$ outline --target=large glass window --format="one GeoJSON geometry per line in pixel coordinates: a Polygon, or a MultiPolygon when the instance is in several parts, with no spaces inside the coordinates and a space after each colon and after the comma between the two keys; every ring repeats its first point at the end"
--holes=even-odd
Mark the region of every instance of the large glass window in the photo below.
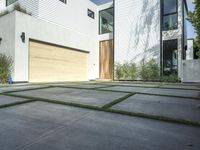
{"type": "Polygon", "coordinates": [[[173,15],[168,15],[163,17],[163,29],[164,31],[169,30],[177,29],[177,14],[171,14],[173,15]]]}
{"type": "Polygon", "coordinates": [[[177,12],[177,0],[163,0],[163,6],[164,4],[163,10],[164,8],[164,14],[168,14],[177,12]]]}
{"type": "Polygon", "coordinates": [[[178,70],[178,55],[177,44],[177,40],[167,40],[169,41],[164,41],[163,44],[163,73],[164,75],[177,74],[178,70]]]}
{"type": "Polygon", "coordinates": [[[18,0],[6,0],[6,6],[10,5],[18,0]]]}
{"type": "Polygon", "coordinates": [[[102,34],[109,33],[113,32],[113,28],[114,22],[113,16],[114,12],[113,13],[113,8],[108,8],[110,9],[103,10],[99,12],[99,17],[100,15],[99,20],[99,31],[100,29],[99,33],[102,34]]]}
{"type": "Polygon", "coordinates": [[[163,8],[162,6],[163,11],[162,9],[163,15],[163,29],[164,31],[168,30],[172,30],[177,29],[178,25],[178,20],[177,5],[177,0],[163,0],[163,8]]]}

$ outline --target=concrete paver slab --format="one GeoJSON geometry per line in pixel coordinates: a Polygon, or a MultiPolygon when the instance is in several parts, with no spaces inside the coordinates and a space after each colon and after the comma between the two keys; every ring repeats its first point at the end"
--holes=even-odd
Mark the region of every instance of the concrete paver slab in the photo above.
{"type": "Polygon", "coordinates": [[[96,106],[102,106],[114,100],[124,96],[128,94],[127,93],[115,92],[100,91],[92,90],[81,89],[65,88],[59,88],[56,87],[54,88],[43,89],[37,90],[28,91],[20,92],[13,93],[16,94],[28,96],[43,98],[51,99],[56,100],[70,102],[78,103],[96,106]]]}
{"type": "Polygon", "coordinates": [[[198,100],[181,98],[177,98],[161,96],[144,95],[140,94],[136,94],[136,95],[130,97],[122,102],[117,104],[112,107],[115,109],[117,109],[132,112],[137,112],[155,115],[160,115],[165,116],[182,119],[190,120],[195,121],[199,121],[200,123],[200,101],[198,100]]]}
{"type": "Polygon", "coordinates": [[[200,136],[200,132],[199,128],[182,125],[163,122],[139,118],[119,115],[110,113],[100,112],[83,109],[52,104],[39,102],[35,102],[33,103],[26,104],[0,110],[0,123],[4,123],[7,127],[6,131],[0,133],[0,147],[4,150],[20,149],[35,150],[42,150],[46,149],[51,150],[64,150],[68,149],[73,150],[117,150],[147,149],[150,150],[178,150],[176,149],[186,150],[190,149],[195,150],[200,150],[200,145],[199,140],[200,136]],[[187,146],[190,142],[193,146],[191,147],[187,146]],[[2,120],[3,118],[7,118],[6,120],[2,120]],[[56,123],[54,123],[54,119],[56,119],[56,123]]]}
{"type": "Polygon", "coordinates": [[[23,101],[27,100],[22,98],[17,98],[8,96],[0,95],[0,106],[3,105],[17,102],[23,101]]]}
{"type": "Polygon", "coordinates": [[[133,87],[126,87],[120,86],[116,86],[114,87],[103,88],[101,89],[107,90],[122,91],[133,92],[137,92],[153,94],[160,94],[172,96],[177,96],[194,97],[200,97],[200,91],[198,90],[189,90],[173,89],[169,89],[153,88],[149,88],[133,87]]]}
{"type": "Polygon", "coordinates": [[[42,137],[52,133],[56,129],[68,124],[81,117],[88,113],[87,111],[82,110],[78,110],[71,108],[66,109],[62,106],[58,105],[54,105],[46,103],[38,102],[34,102],[36,103],[31,103],[23,105],[20,105],[0,110],[0,125],[2,125],[6,126],[5,131],[1,130],[0,135],[0,148],[4,150],[21,149],[22,144],[24,146],[35,140],[37,140],[42,137]]]}

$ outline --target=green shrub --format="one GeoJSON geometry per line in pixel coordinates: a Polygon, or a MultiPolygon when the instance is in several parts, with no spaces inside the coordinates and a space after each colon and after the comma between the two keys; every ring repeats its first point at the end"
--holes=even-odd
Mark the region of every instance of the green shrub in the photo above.
{"type": "Polygon", "coordinates": [[[6,54],[1,54],[0,52],[0,82],[4,84],[8,82],[7,81],[11,72],[13,61],[11,57],[4,55],[6,54]]]}
{"type": "Polygon", "coordinates": [[[161,77],[161,81],[164,82],[168,82],[175,83],[179,82],[178,75],[176,74],[172,74],[168,76],[165,76],[161,77]]]}
{"type": "Polygon", "coordinates": [[[139,77],[143,80],[147,81],[154,80],[159,80],[160,76],[160,71],[158,63],[155,63],[157,62],[153,59],[150,60],[146,62],[145,60],[142,60],[140,64],[141,64],[140,66],[139,73],[139,77]]]}
{"type": "Polygon", "coordinates": [[[122,80],[132,80],[136,79],[137,75],[136,74],[137,71],[136,64],[132,62],[130,63],[126,63],[122,64],[118,63],[115,64],[115,79],[122,80]]]}
{"type": "Polygon", "coordinates": [[[129,76],[131,80],[135,80],[137,77],[137,68],[135,63],[131,62],[130,64],[129,62],[129,76]]]}
{"type": "Polygon", "coordinates": [[[121,65],[120,63],[116,63],[115,66],[115,71],[114,76],[115,74],[115,79],[119,80],[120,79],[122,78],[122,74],[121,65]]]}

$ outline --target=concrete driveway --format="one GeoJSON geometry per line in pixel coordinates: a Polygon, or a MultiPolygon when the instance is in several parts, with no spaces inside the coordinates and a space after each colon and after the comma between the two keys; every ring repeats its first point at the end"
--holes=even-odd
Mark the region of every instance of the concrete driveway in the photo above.
{"type": "Polygon", "coordinates": [[[152,84],[120,82],[81,82],[79,83],[52,83],[40,85],[25,85],[6,87],[0,87],[0,150],[42,150],[46,149],[51,150],[129,150],[186,150],[190,149],[195,150],[200,150],[200,86],[197,84],[152,84]]]}

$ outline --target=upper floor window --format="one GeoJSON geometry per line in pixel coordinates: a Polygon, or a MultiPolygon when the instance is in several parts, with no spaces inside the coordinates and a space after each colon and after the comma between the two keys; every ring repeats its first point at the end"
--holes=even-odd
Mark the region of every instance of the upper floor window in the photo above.
{"type": "Polygon", "coordinates": [[[178,4],[177,0],[163,0],[162,12],[163,16],[163,23],[162,27],[164,31],[177,29],[178,27],[178,21],[177,2],[178,4]]]}
{"type": "Polygon", "coordinates": [[[6,0],[6,6],[10,5],[18,0],[6,0]]]}
{"type": "Polygon", "coordinates": [[[94,19],[95,15],[93,11],[89,9],[88,10],[88,16],[94,19]]]}
{"type": "Polygon", "coordinates": [[[62,2],[66,4],[67,2],[67,0],[59,0],[62,2]]]}
{"type": "Polygon", "coordinates": [[[102,34],[109,33],[113,32],[114,24],[114,18],[113,20],[114,16],[114,12],[113,8],[107,8],[109,9],[101,10],[99,13],[99,34],[102,34]]]}

